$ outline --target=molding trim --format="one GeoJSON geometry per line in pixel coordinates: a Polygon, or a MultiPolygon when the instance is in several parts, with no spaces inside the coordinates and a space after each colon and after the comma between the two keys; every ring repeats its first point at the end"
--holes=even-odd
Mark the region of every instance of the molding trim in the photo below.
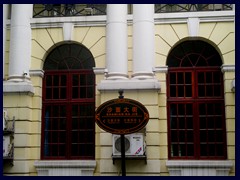
{"type": "Polygon", "coordinates": [[[105,68],[101,68],[93,67],[93,72],[94,70],[95,75],[98,75],[107,73],[107,69],[105,68]]]}
{"type": "Polygon", "coordinates": [[[101,92],[102,91],[118,91],[119,89],[128,90],[157,90],[157,91],[161,89],[160,84],[160,83],[157,79],[151,78],[153,79],[146,79],[142,80],[136,79],[129,79],[123,80],[125,79],[111,80],[103,80],[97,85],[97,89],[101,92]]]}
{"type": "Polygon", "coordinates": [[[168,71],[168,66],[158,66],[160,67],[155,67],[154,70],[155,73],[166,73],[167,75],[168,71]]]}
{"type": "Polygon", "coordinates": [[[36,167],[38,174],[38,176],[93,176],[94,171],[96,167],[96,161],[94,160],[58,160],[54,161],[54,160],[49,161],[39,160],[41,161],[36,161],[34,162],[34,166],[36,167]]]}
{"type": "MultiPolygon", "coordinates": [[[[157,24],[164,24],[183,23],[187,23],[189,17],[190,18],[199,18],[200,23],[203,22],[234,22],[235,18],[235,10],[231,11],[216,11],[196,12],[164,13],[155,13],[154,16],[154,23],[157,24]]],[[[106,15],[103,15],[99,16],[86,16],[64,17],[56,17],[50,18],[52,17],[44,18],[31,18],[31,27],[34,28],[38,28],[59,27],[63,27],[63,23],[73,23],[74,26],[106,26],[106,15]]],[[[133,16],[134,15],[131,14],[127,15],[127,21],[130,26],[132,23],[133,16]]],[[[10,27],[10,20],[6,21],[7,26],[8,30],[10,27]]]]}
{"type": "Polygon", "coordinates": [[[221,66],[221,70],[224,74],[224,72],[235,72],[235,65],[223,65],[221,66]]]}
{"type": "Polygon", "coordinates": [[[44,77],[44,71],[42,70],[29,70],[30,77],[31,76],[38,76],[42,78],[44,77]]]}
{"type": "Polygon", "coordinates": [[[228,176],[230,171],[233,166],[233,162],[229,160],[203,160],[168,160],[167,162],[166,160],[166,165],[169,171],[170,176],[217,176],[228,176]]]}
{"type": "Polygon", "coordinates": [[[35,92],[34,89],[33,85],[29,82],[25,81],[20,82],[4,81],[3,84],[3,91],[4,95],[6,93],[20,93],[27,94],[31,96],[33,96],[35,92]]]}

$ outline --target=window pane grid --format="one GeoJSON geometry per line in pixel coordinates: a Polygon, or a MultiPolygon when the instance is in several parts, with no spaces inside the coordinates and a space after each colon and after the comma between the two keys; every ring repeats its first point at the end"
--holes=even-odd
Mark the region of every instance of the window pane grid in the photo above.
{"type": "Polygon", "coordinates": [[[221,58],[215,48],[205,42],[196,40],[198,41],[185,41],[176,46],[171,52],[168,57],[167,63],[169,70],[167,75],[168,85],[167,93],[168,107],[168,142],[170,146],[168,146],[169,158],[172,159],[226,159],[227,155],[226,150],[225,108],[224,105],[223,76],[220,67],[222,64],[221,58]]]}
{"type": "Polygon", "coordinates": [[[171,72],[169,76],[170,78],[170,97],[187,98],[191,98],[193,94],[192,91],[192,78],[191,80],[192,73],[190,72],[171,72]]]}
{"type": "Polygon", "coordinates": [[[184,157],[193,157],[194,153],[193,145],[194,141],[193,122],[193,111],[192,104],[186,104],[181,103],[177,104],[171,104],[170,106],[170,110],[172,115],[170,116],[171,120],[171,156],[174,157],[179,157],[183,158],[184,157]]]}
{"type": "Polygon", "coordinates": [[[73,72],[75,71],[69,72],[64,71],[60,73],[53,72],[45,73],[45,96],[44,109],[45,122],[44,125],[44,134],[42,158],[45,159],[93,159],[95,155],[95,125],[94,121],[95,103],[94,97],[95,79],[94,75],[90,74],[93,72],[88,70],[79,73],[73,72]],[[78,87],[78,91],[82,88],[86,89],[91,87],[91,90],[87,90],[84,92],[93,93],[91,96],[84,95],[82,99],[79,91],[75,99],[73,99],[73,89],[78,87]],[[66,88],[66,97],[62,98],[63,96],[60,94],[62,90],[61,88],[66,88]],[[58,105],[62,103],[63,105],[58,105]]]}

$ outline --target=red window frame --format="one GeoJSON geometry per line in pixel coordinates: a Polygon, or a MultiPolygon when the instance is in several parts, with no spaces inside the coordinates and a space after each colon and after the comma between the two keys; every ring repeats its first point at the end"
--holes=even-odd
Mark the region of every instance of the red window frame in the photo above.
{"type": "Polygon", "coordinates": [[[46,70],[44,75],[43,84],[43,98],[42,121],[41,158],[42,159],[95,159],[95,122],[94,118],[95,110],[95,76],[92,70],[63,70],[59,71],[53,70],[46,70]]]}
{"type": "Polygon", "coordinates": [[[168,85],[167,93],[168,127],[168,159],[226,159],[227,155],[226,138],[224,101],[223,80],[221,71],[219,67],[170,67],[167,76],[167,87],[168,85]]]}

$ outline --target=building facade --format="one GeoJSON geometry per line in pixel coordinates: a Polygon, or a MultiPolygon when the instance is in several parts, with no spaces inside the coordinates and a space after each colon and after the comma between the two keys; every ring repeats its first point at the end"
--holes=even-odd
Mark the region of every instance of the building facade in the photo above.
{"type": "MultiPolygon", "coordinates": [[[[235,4],[10,4],[3,4],[3,137],[3,171],[3,175],[58,176],[116,176],[121,175],[121,161],[119,157],[119,137],[104,131],[95,124],[95,109],[110,99],[118,98],[118,91],[122,88],[124,97],[139,101],[148,109],[150,118],[146,127],[139,132],[125,136],[126,140],[126,175],[145,176],[204,176],[235,175],[235,4]]],[[[114,113],[121,110],[116,108],[108,111],[114,113]]],[[[134,113],[135,109],[127,110],[134,113]]]]}

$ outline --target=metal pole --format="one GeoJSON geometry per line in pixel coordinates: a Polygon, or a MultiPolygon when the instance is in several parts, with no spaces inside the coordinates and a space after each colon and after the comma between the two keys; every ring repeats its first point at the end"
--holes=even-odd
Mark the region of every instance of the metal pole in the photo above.
{"type": "MultiPolygon", "coordinates": [[[[124,134],[121,134],[121,164],[122,172],[122,176],[126,176],[126,172],[125,157],[125,139],[124,134]]],[[[123,99],[124,98],[123,94],[123,90],[120,89],[119,92],[119,99],[123,99]]]]}
{"type": "Polygon", "coordinates": [[[126,172],[125,157],[125,139],[124,134],[121,134],[121,162],[122,172],[122,176],[126,176],[126,172]]]}

